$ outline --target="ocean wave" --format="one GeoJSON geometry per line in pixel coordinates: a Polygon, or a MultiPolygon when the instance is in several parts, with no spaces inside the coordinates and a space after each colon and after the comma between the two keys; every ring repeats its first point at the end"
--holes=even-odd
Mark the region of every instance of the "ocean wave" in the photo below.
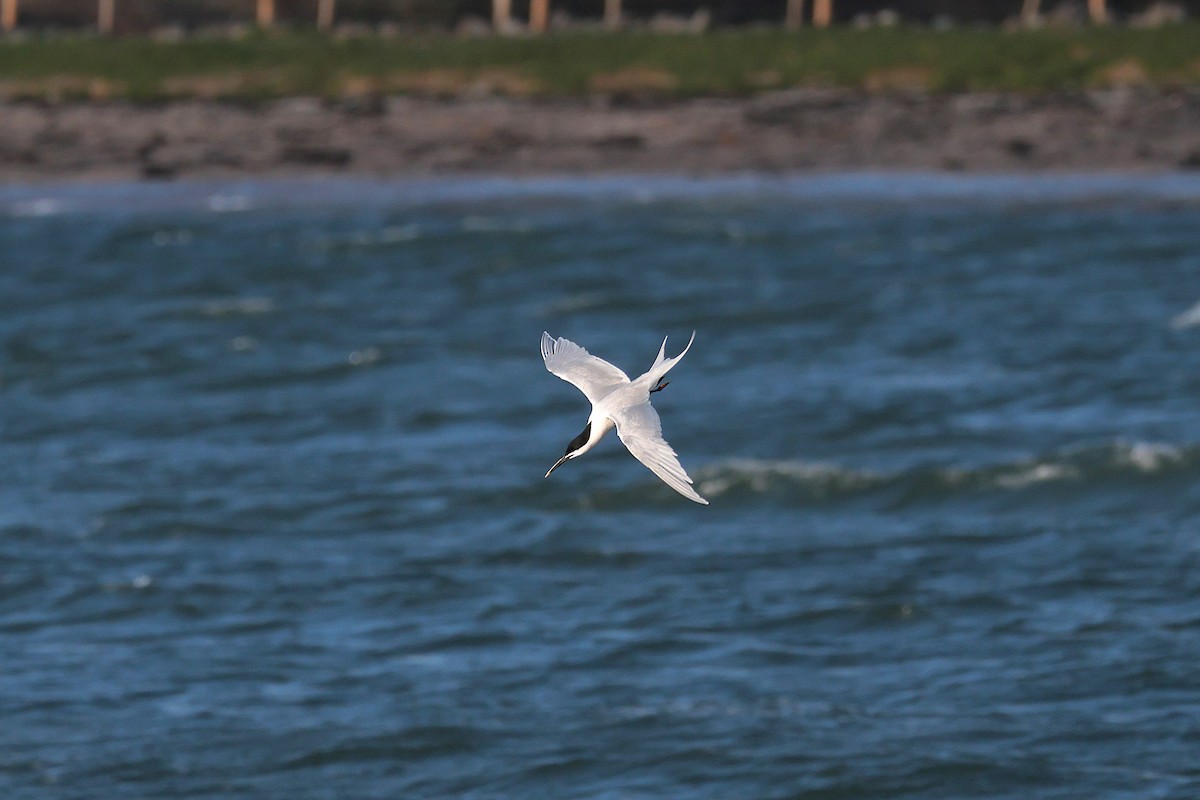
{"type": "Polygon", "coordinates": [[[63,208],[61,201],[51,197],[41,197],[12,203],[9,212],[13,217],[44,217],[57,215],[61,213],[63,208]]]}
{"type": "Polygon", "coordinates": [[[541,310],[541,317],[553,317],[577,312],[602,310],[612,308],[620,307],[622,300],[611,292],[589,291],[567,295],[545,304],[541,310]]]}
{"type": "Polygon", "coordinates": [[[698,491],[708,498],[770,496],[813,502],[864,497],[881,492],[896,492],[903,500],[934,499],[976,492],[1019,492],[1044,487],[1077,487],[1081,489],[1116,478],[1152,479],[1200,469],[1200,445],[1177,446],[1163,443],[1118,441],[1106,444],[1065,450],[1025,460],[972,467],[954,467],[919,465],[896,471],[859,470],[834,464],[786,460],[733,459],[695,471],[698,491]]]}
{"type": "Polygon", "coordinates": [[[532,221],[523,219],[513,220],[508,218],[479,215],[469,215],[460,220],[460,227],[463,232],[470,233],[489,233],[528,234],[534,232],[535,226],[532,221]]]}
{"type": "Polygon", "coordinates": [[[1171,327],[1177,330],[1182,330],[1200,325],[1200,302],[1198,302],[1185,311],[1173,317],[1170,323],[1171,327]]]}
{"type": "Polygon", "coordinates": [[[417,241],[428,234],[419,224],[411,223],[400,225],[391,225],[378,229],[365,229],[337,235],[319,235],[314,241],[314,245],[318,250],[331,251],[346,249],[384,249],[417,241]]]}
{"type": "Polygon", "coordinates": [[[246,194],[236,193],[229,194],[225,193],[213,193],[206,198],[205,203],[209,210],[216,213],[224,213],[246,211],[252,209],[252,201],[250,196],[246,194]]]}
{"type": "Polygon", "coordinates": [[[829,496],[850,494],[874,488],[888,481],[888,476],[868,471],[859,471],[830,464],[781,460],[736,459],[702,469],[696,475],[696,485],[701,493],[712,498],[732,493],[769,494],[779,490],[787,491],[800,490],[810,499],[821,499],[829,496]]]}
{"type": "Polygon", "coordinates": [[[272,298],[264,296],[246,296],[217,299],[204,302],[199,309],[202,316],[217,318],[235,316],[254,316],[272,313],[275,309],[275,304],[272,298]]]}

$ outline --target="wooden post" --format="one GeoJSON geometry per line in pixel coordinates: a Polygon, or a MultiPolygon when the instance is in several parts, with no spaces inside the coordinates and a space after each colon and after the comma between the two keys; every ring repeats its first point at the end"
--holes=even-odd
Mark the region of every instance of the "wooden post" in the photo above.
{"type": "Polygon", "coordinates": [[[17,23],[18,13],[18,0],[0,0],[0,31],[9,32],[15,29],[17,23]]]}
{"type": "Polygon", "coordinates": [[[785,28],[789,30],[794,30],[802,28],[805,0],[787,0],[785,15],[785,28]]]}
{"type": "Polygon", "coordinates": [[[1106,0],[1088,0],[1088,7],[1089,17],[1093,24],[1102,25],[1108,23],[1108,17],[1106,4],[1106,0]]]}
{"type": "Polygon", "coordinates": [[[335,13],[335,0],[318,0],[317,27],[320,30],[327,30],[331,28],[333,24],[335,13]]]}
{"type": "Polygon", "coordinates": [[[815,27],[821,28],[828,27],[832,20],[832,0],[814,0],[813,15],[813,23],[815,27]]]}
{"type": "Polygon", "coordinates": [[[1033,27],[1038,21],[1040,17],[1040,0],[1024,0],[1020,15],[1021,24],[1025,27],[1033,27]]]}
{"type": "Polygon", "coordinates": [[[548,23],[549,0],[530,0],[530,17],[529,22],[530,28],[533,33],[541,33],[545,31],[548,23]]]}
{"type": "Polygon", "coordinates": [[[273,25],[275,20],[275,4],[274,0],[257,0],[256,11],[256,22],[261,27],[269,27],[273,25]]]}
{"type": "Polygon", "coordinates": [[[621,0],[605,0],[604,7],[604,23],[607,28],[612,29],[616,29],[620,27],[621,23],[621,0]]]}
{"type": "Polygon", "coordinates": [[[508,33],[511,29],[511,0],[492,0],[492,17],[493,27],[496,32],[503,33],[508,33]]]}
{"type": "Polygon", "coordinates": [[[115,0],[98,0],[97,21],[97,28],[99,33],[103,35],[110,35],[113,31],[115,12],[115,0]]]}

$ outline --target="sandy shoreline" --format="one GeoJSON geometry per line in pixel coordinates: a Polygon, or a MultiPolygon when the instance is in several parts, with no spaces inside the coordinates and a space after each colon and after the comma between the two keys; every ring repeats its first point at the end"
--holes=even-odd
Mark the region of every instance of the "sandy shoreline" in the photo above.
{"type": "Polygon", "coordinates": [[[334,174],[385,176],[457,175],[478,173],[545,174],[792,172],[867,169],[910,169],[928,171],[1168,171],[1200,168],[1200,89],[1119,89],[1035,96],[987,93],[943,95],[808,89],[770,93],[751,98],[651,99],[602,97],[562,99],[464,98],[451,100],[407,97],[373,98],[332,103],[297,97],[253,106],[199,100],[144,107],[121,102],[65,104],[0,103],[0,183],[74,180],[334,174]]]}

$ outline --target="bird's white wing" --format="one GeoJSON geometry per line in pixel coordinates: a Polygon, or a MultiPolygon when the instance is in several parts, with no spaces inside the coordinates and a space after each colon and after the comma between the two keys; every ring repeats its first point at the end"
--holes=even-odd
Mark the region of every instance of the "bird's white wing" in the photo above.
{"type": "Polygon", "coordinates": [[[609,415],[615,424],[619,438],[636,458],[669,486],[687,498],[701,504],[709,504],[692,487],[692,481],[680,463],[675,452],[662,436],[660,417],[648,401],[624,408],[609,415]]]}
{"type": "Polygon", "coordinates": [[[577,387],[593,405],[614,389],[631,382],[623,371],[606,361],[590,354],[582,347],[562,337],[555,338],[544,332],[541,339],[541,352],[547,368],[553,374],[577,387]]]}

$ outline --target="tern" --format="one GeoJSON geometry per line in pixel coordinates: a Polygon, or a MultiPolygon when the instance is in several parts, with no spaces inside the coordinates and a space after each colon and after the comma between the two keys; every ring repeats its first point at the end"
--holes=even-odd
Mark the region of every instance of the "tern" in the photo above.
{"type": "Polygon", "coordinates": [[[688,344],[678,356],[667,358],[665,354],[666,337],[655,361],[648,371],[632,381],[622,370],[565,338],[554,338],[544,331],[541,340],[541,352],[548,371],[578,388],[592,405],[592,411],[582,432],[567,445],[566,452],[546,473],[547,478],[561,465],[592,450],[606,434],[615,427],[619,438],[633,456],[674,490],[696,503],[709,504],[691,487],[693,482],[681,465],[675,452],[663,437],[659,415],[650,403],[650,395],[667,387],[662,377],[678,363],[688,351],[695,337],[694,330],[688,344]]]}

